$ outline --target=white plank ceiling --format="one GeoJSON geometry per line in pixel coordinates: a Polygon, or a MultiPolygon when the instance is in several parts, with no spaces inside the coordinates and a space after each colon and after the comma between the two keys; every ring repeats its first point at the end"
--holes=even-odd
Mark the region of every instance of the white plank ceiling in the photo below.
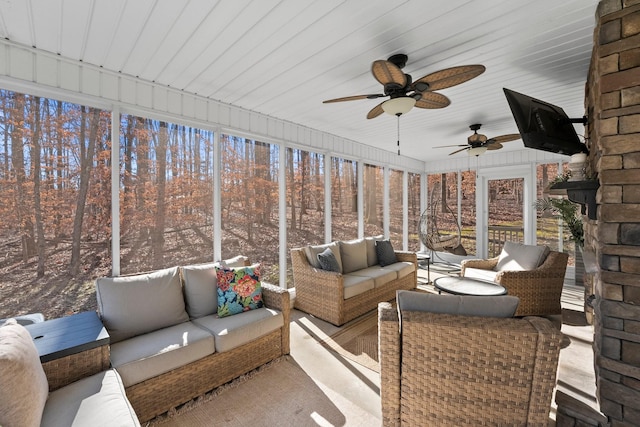
{"type": "MultiPolygon", "coordinates": [[[[518,132],[502,90],[503,86],[561,106],[571,117],[582,117],[585,85],[591,53],[597,0],[219,0],[0,0],[0,37],[77,60],[268,115],[394,152],[397,138],[396,117],[385,114],[368,121],[366,113],[385,98],[323,105],[322,100],[352,95],[382,93],[382,87],[371,74],[371,62],[400,52],[410,56],[403,71],[416,78],[448,67],[471,64],[485,64],[486,72],[473,80],[438,92],[450,98],[451,106],[438,110],[414,109],[400,118],[401,154],[425,161],[446,158],[455,148],[432,148],[440,145],[465,144],[471,123],[483,123],[481,132],[489,137],[518,132]]],[[[502,151],[524,149],[521,140],[506,143],[502,151]]],[[[576,129],[580,135],[584,128],[579,124],[576,129]]]]}

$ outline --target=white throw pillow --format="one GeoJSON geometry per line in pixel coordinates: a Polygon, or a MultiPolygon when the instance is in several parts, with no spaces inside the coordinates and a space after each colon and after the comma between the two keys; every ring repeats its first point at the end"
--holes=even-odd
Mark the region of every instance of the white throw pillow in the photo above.
{"type": "Polygon", "coordinates": [[[40,425],[43,411],[48,395],[48,382],[40,361],[37,350],[27,329],[17,323],[14,319],[9,319],[0,329],[0,425],[5,426],[36,427],[40,425]]]}
{"type": "Polygon", "coordinates": [[[506,241],[499,256],[498,262],[494,270],[497,271],[525,271],[534,270],[542,264],[546,258],[550,250],[547,246],[527,245],[506,241]]]}

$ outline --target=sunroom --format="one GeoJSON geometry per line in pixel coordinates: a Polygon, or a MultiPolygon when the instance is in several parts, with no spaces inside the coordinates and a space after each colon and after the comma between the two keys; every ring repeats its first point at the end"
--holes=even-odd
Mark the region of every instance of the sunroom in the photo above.
{"type": "Polygon", "coordinates": [[[128,275],[175,266],[217,261],[243,255],[261,264],[263,280],[295,293],[290,252],[292,248],[379,235],[389,239],[395,250],[429,253],[434,264],[497,256],[506,240],[571,253],[565,284],[586,288],[595,308],[596,362],[600,409],[611,422],[639,422],[636,349],[640,344],[628,307],[638,303],[637,280],[637,170],[638,42],[640,11],[633,1],[543,1],[331,2],[247,1],[243,2],[59,1],[0,2],[1,187],[0,260],[1,318],[40,312],[48,319],[96,309],[95,278],[128,275]],[[597,265],[587,274],[572,275],[583,263],[565,223],[536,208],[536,201],[548,197],[549,185],[568,169],[568,155],[524,147],[517,125],[502,88],[511,89],[561,107],[570,119],[588,119],[573,126],[589,153],[584,179],[598,181],[597,208],[583,211],[585,253],[593,254],[597,265]],[[384,113],[384,101],[396,97],[371,66],[377,59],[395,63],[406,75],[400,78],[419,99],[409,111],[384,113]],[[457,236],[456,245],[443,249],[426,247],[419,234],[426,220],[444,236],[457,236]],[[418,86],[421,76],[428,83],[466,65],[473,75],[438,86],[418,86]],[[476,147],[474,133],[496,143],[476,147]]]}

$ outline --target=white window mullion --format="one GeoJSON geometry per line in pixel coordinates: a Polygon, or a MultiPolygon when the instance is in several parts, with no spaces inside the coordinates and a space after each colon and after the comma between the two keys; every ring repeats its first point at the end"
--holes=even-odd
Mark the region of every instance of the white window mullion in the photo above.
{"type": "Polygon", "coordinates": [[[119,154],[120,144],[120,111],[118,106],[114,106],[111,112],[111,205],[111,209],[112,265],[112,276],[120,276],[120,202],[119,197],[120,185],[120,158],[119,154]]]}

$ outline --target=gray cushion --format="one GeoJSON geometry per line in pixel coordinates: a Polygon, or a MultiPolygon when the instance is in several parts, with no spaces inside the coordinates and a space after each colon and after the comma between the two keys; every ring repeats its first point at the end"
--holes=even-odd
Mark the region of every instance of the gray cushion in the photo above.
{"type": "Polygon", "coordinates": [[[420,292],[402,290],[398,290],[396,294],[398,309],[400,313],[404,310],[411,311],[419,311],[435,313],[487,317],[512,317],[516,311],[519,303],[519,298],[514,296],[474,296],[442,295],[420,292]]]}
{"type": "Polygon", "coordinates": [[[76,427],[91,426],[96,427],[131,426],[140,426],[138,419],[126,396],[124,386],[120,377],[117,372],[111,369],[80,380],[50,393],[42,418],[42,427],[57,427],[61,426],[76,427]]]}
{"type": "Polygon", "coordinates": [[[316,268],[322,268],[318,260],[317,255],[322,252],[327,248],[330,248],[332,251],[340,268],[340,272],[342,272],[342,265],[340,255],[340,251],[338,242],[333,242],[326,244],[322,245],[318,245],[308,246],[304,248],[304,251],[310,264],[316,268]]]}
{"type": "Polygon", "coordinates": [[[544,262],[549,252],[549,248],[545,246],[526,245],[507,241],[504,245],[502,250],[499,256],[495,271],[521,271],[534,270],[544,262]]]}
{"type": "Polygon", "coordinates": [[[383,235],[376,236],[370,237],[365,238],[366,249],[367,253],[367,265],[370,267],[379,264],[376,252],[375,245],[375,241],[379,240],[383,240],[383,235]]]}
{"type": "Polygon", "coordinates": [[[336,272],[340,273],[340,267],[335,256],[333,251],[329,248],[326,248],[325,250],[317,255],[317,259],[320,265],[320,268],[327,271],[336,272]]]}
{"type": "Polygon", "coordinates": [[[185,310],[185,305],[178,268],[174,267],[145,274],[131,276],[110,278],[101,278],[96,280],[96,291],[98,310],[102,320],[109,333],[113,343],[135,336],[187,321],[189,317],[185,310]]]}
{"type": "Polygon", "coordinates": [[[351,274],[343,276],[344,295],[344,299],[348,299],[352,297],[363,293],[371,290],[375,288],[375,284],[373,279],[368,277],[362,276],[357,276],[351,274]]]}
{"type": "Polygon", "coordinates": [[[0,329],[0,425],[7,427],[13,426],[36,427],[40,425],[42,414],[48,394],[48,382],[40,361],[38,353],[31,336],[24,326],[18,324],[14,319],[9,319],[0,329]]]}
{"type": "Polygon", "coordinates": [[[384,285],[398,278],[398,276],[396,271],[392,269],[389,269],[378,266],[373,266],[350,273],[350,275],[361,276],[370,278],[374,280],[374,284],[376,288],[384,285]]]}
{"type": "Polygon", "coordinates": [[[376,250],[376,254],[378,259],[379,265],[383,267],[397,262],[397,258],[394,250],[390,241],[388,240],[375,241],[376,250]]]}
{"type": "Polygon", "coordinates": [[[217,312],[217,279],[215,267],[222,265],[229,268],[246,266],[250,258],[240,255],[220,262],[186,266],[181,268],[182,275],[184,282],[184,294],[186,310],[191,319],[206,316],[217,312]]]}
{"type": "Polygon", "coordinates": [[[268,334],[282,327],[284,323],[283,316],[281,312],[264,307],[259,309],[251,310],[232,316],[219,318],[216,314],[193,320],[195,324],[207,330],[214,336],[216,351],[221,352],[228,351],[268,334]]]}
{"type": "Polygon", "coordinates": [[[126,387],[139,383],[207,356],[215,352],[214,340],[212,335],[191,322],[186,322],[129,339],[111,345],[111,363],[121,376],[126,387]]]}
{"type": "Polygon", "coordinates": [[[342,262],[342,273],[347,274],[359,270],[364,269],[368,267],[367,260],[367,253],[366,244],[364,239],[355,239],[357,240],[346,241],[342,241],[339,243],[340,249],[340,254],[342,262]]]}

